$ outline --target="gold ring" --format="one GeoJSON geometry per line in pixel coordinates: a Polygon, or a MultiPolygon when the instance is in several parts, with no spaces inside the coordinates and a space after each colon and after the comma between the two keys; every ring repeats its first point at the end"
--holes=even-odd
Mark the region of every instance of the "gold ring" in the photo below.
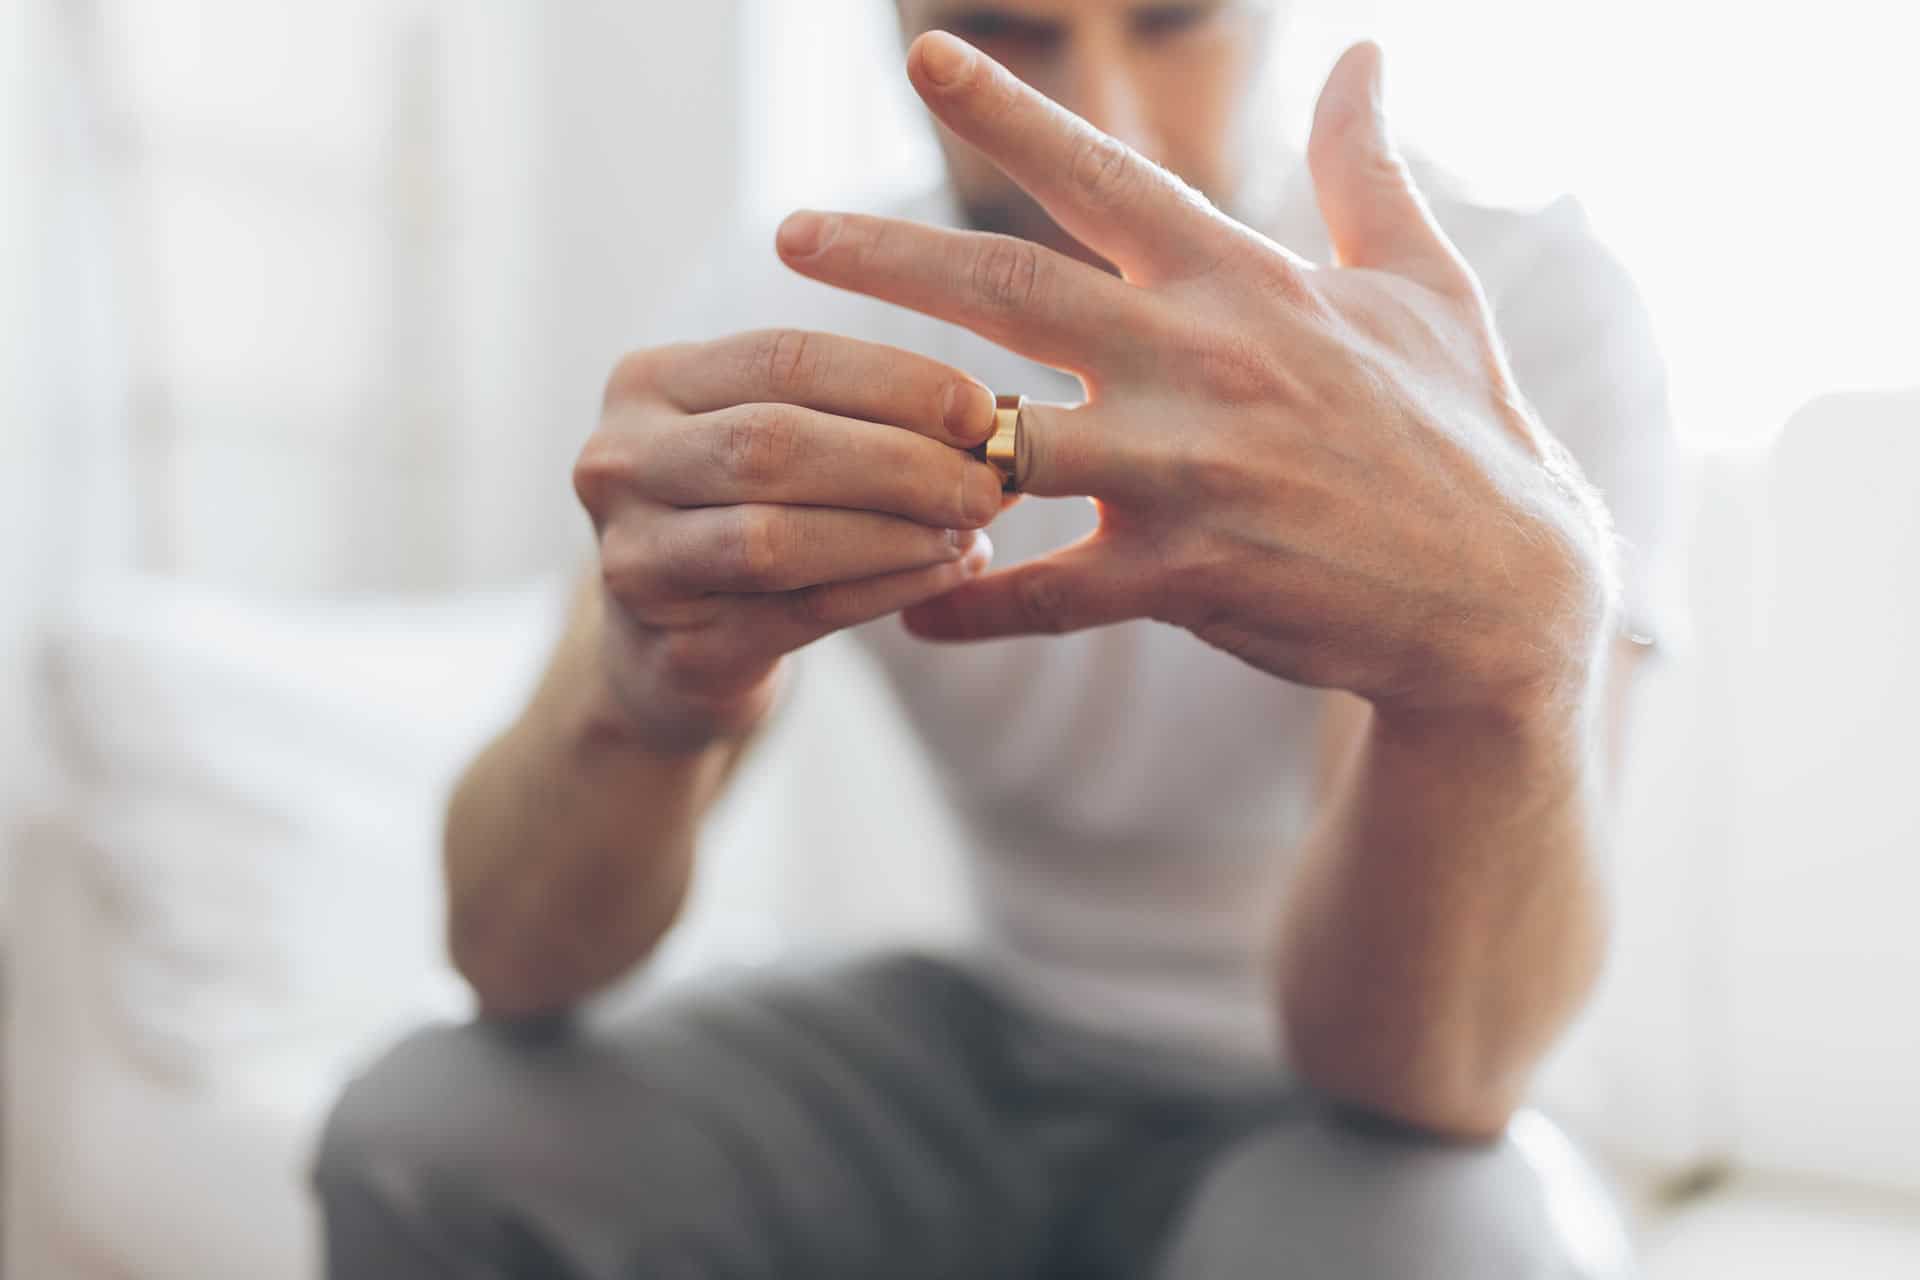
{"type": "Polygon", "coordinates": [[[1020,487],[1019,456],[1021,421],[1025,405],[1025,397],[1018,395],[997,395],[994,428],[987,440],[972,451],[975,456],[995,467],[1001,473],[1003,492],[1018,492],[1020,487]]]}

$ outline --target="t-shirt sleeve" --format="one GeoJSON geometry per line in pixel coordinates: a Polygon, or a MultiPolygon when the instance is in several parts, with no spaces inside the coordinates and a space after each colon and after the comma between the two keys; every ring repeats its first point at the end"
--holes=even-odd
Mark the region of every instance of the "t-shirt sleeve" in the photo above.
{"type": "Polygon", "coordinates": [[[1514,215],[1525,228],[1500,256],[1509,265],[1486,284],[1516,380],[1544,423],[1574,456],[1609,506],[1620,545],[1628,631],[1668,649],[1686,645],[1686,612],[1680,578],[1672,507],[1680,461],[1670,406],[1667,368],[1641,297],[1627,269],[1593,233],[1583,209],[1573,197],[1563,197],[1535,214],[1514,215]]]}

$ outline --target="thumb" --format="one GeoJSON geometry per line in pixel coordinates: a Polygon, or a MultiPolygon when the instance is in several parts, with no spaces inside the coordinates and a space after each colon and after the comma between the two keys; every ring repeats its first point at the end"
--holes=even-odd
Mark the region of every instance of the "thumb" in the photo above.
{"type": "Polygon", "coordinates": [[[1464,267],[1415,184],[1404,158],[1391,140],[1383,107],[1382,50],[1373,41],[1364,41],[1348,49],[1333,68],[1318,100],[1308,147],[1308,160],[1322,213],[1339,265],[1396,272],[1442,292],[1454,292],[1463,284],[1464,267]]]}

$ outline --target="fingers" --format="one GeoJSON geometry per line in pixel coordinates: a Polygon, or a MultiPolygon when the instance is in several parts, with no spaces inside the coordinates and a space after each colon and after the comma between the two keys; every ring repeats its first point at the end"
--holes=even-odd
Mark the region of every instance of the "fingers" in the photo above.
{"type": "Polygon", "coordinates": [[[1151,615],[1151,575],[1115,551],[1109,537],[1098,532],[1062,551],[965,584],[944,595],[905,611],[907,627],[922,638],[939,641],[971,641],[1031,634],[1063,634],[1151,615]]]}
{"type": "Polygon", "coordinates": [[[1382,54],[1378,45],[1365,41],[1348,49],[1331,72],[1316,107],[1308,154],[1318,200],[1338,262],[1343,266],[1392,271],[1447,294],[1472,289],[1470,272],[1440,229],[1388,131],[1382,99],[1382,54]]]}
{"type": "Polygon", "coordinates": [[[1132,280],[1149,283],[1201,274],[1215,266],[1233,239],[1230,225],[1202,196],[1171,173],[1047,99],[991,59],[950,34],[936,31],[919,37],[908,53],[909,79],[934,115],[958,136],[981,151],[1033,197],[1073,237],[1119,267],[1132,280]]]}
{"type": "Polygon", "coordinates": [[[824,584],[793,592],[709,597],[697,622],[675,629],[664,655],[679,682],[694,687],[728,687],[738,681],[740,671],[755,672],[781,657],[838,630],[860,625],[945,593],[984,572],[991,562],[992,545],[982,534],[959,560],[842,583],[824,584]]]}
{"type": "Polygon", "coordinates": [[[1090,496],[1115,500],[1145,499],[1154,496],[1160,471],[1150,446],[1137,428],[1129,428],[1116,415],[1095,405],[1071,406],[1028,402],[1022,411],[1018,448],[1018,470],[1022,492],[1042,497],[1090,496]]]}
{"type": "Polygon", "coordinates": [[[751,404],[674,420],[669,426],[642,425],[622,434],[618,462],[638,496],[673,506],[698,507],[756,503],[843,508],[888,513],[942,529],[982,527],[999,513],[1002,503],[1001,479],[995,468],[959,450],[908,431],[781,404],[751,404]]]}
{"type": "Polygon", "coordinates": [[[719,593],[776,593],[958,561],[979,537],[976,532],[932,528],[898,517],[871,512],[763,504],[747,504],[665,512],[609,531],[603,538],[603,564],[629,566],[636,593],[657,598],[683,598],[719,593]],[[608,546],[608,542],[639,542],[639,546],[608,546]]]}
{"type": "Polygon", "coordinates": [[[704,413],[747,403],[789,403],[827,413],[900,427],[951,445],[970,447],[986,437],[992,426],[993,396],[982,384],[952,367],[903,350],[833,335],[790,329],[771,329],[731,336],[711,342],[656,349],[629,356],[615,376],[615,387],[652,391],[686,413],[704,413]]]}
{"type": "Polygon", "coordinates": [[[1024,240],[1006,236],[948,230],[895,219],[859,215],[800,212],[783,223],[776,247],[791,268],[816,280],[887,301],[966,327],[995,343],[1056,368],[1086,375],[1139,356],[1158,330],[1148,294],[1088,265],[1024,240]]]}
{"type": "Polygon", "coordinates": [[[992,543],[982,534],[958,561],[843,583],[824,584],[782,596],[746,601],[756,611],[767,638],[788,652],[825,635],[883,617],[951,591],[985,571],[992,559],[992,543]]]}

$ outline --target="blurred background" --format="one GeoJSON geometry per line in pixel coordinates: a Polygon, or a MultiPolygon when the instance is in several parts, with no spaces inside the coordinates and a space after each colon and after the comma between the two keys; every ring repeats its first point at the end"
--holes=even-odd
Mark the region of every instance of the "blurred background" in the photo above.
{"type": "MultiPolygon", "coordinates": [[[[881,0],[0,0],[0,961],[6,972],[5,1260],[17,1278],[312,1276],[313,1224],[302,1173],[321,1114],[344,1075],[408,1023],[463,1007],[438,951],[435,860],[440,809],[453,774],[522,699],[557,624],[562,582],[591,549],[567,477],[617,354],[670,332],[674,284],[724,227],[771,226],[795,205],[878,205],[933,182],[938,164],[881,0]]],[[[1490,199],[1534,205],[1570,189],[1639,280],[1667,348],[1689,464],[1673,580],[1693,623],[1643,682],[1620,844],[1621,933],[1605,991],[1550,1070],[1541,1097],[1608,1161],[1661,1277],[1920,1276],[1920,805],[1920,663],[1920,18],[1868,0],[1779,7],[1702,0],[1301,0],[1279,53],[1282,114],[1296,132],[1331,59],[1353,37],[1382,39],[1399,129],[1490,199]]],[[[647,981],[819,946],[954,929],[951,838],[933,788],[872,672],[834,641],[719,821],[691,918],[647,981]]]]}

